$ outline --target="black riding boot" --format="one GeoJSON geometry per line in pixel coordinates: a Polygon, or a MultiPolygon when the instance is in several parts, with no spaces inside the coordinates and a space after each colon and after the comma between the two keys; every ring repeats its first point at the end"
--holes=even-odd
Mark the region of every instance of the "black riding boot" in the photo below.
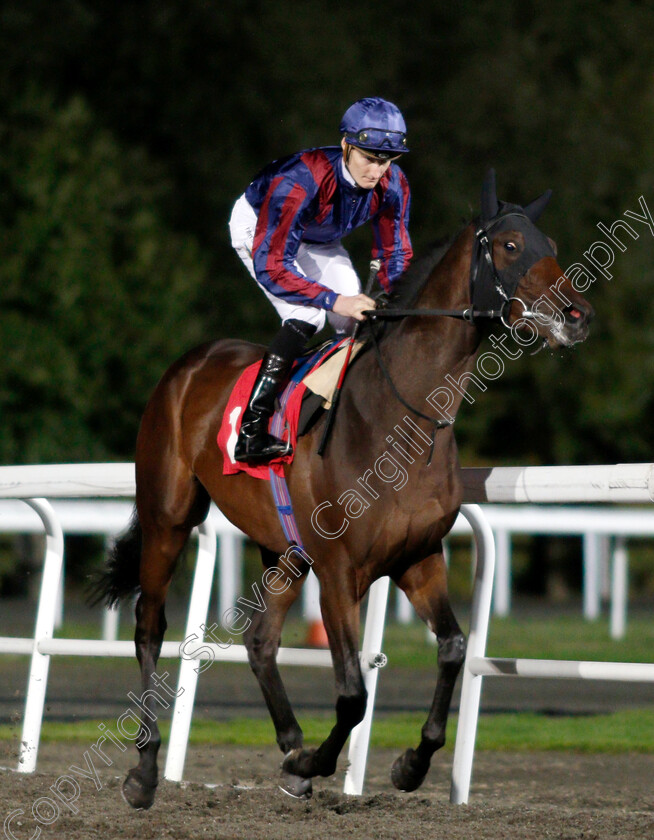
{"type": "Polygon", "coordinates": [[[244,412],[234,454],[235,460],[239,462],[256,463],[264,463],[274,458],[292,453],[292,449],[289,444],[275,437],[267,431],[270,418],[274,412],[276,397],[289,377],[294,361],[303,351],[307,341],[315,331],[315,326],[296,320],[290,320],[285,323],[275,337],[263,359],[259,372],[254,384],[247,408],[244,412]]]}
{"type": "Polygon", "coordinates": [[[274,411],[276,398],[292,367],[293,359],[288,360],[269,352],[264,356],[259,373],[253,387],[248,406],[243,415],[239,434],[235,449],[234,457],[237,462],[263,463],[276,457],[288,454],[291,450],[289,444],[269,434],[268,423],[274,411]]]}

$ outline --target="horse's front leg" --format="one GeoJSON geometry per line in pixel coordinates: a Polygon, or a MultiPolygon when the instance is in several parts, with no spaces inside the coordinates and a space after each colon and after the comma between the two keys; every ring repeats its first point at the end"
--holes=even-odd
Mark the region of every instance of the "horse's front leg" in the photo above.
{"type": "Polygon", "coordinates": [[[429,769],[432,755],[445,744],[447,719],[454,687],[465,657],[466,641],[451,609],[448,596],[446,568],[442,554],[434,554],[409,568],[396,582],[408,597],[419,615],[436,635],[438,644],[438,672],[436,688],[428,718],[422,729],[420,743],[416,749],[409,749],[393,763],[391,774],[391,779],[396,788],[405,791],[415,791],[422,783],[429,769]]]}
{"type": "Polygon", "coordinates": [[[292,774],[306,778],[331,775],[335,772],[338,758],[352,730],[365,716],[367,695],[359,661],[359,602],[354,593],[354,586],[341,579],[321,579],[321,609],[332,656],[337,691],[336,722],[326,740],[317,749],[294,749],[283,762],[283,769],[292,774]]]}

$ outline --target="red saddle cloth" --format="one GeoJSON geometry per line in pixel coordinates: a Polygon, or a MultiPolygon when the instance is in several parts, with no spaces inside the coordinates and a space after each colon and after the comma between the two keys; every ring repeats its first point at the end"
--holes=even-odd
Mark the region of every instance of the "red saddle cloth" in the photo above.
{"type": "MultiPolygon", "coordinates": [[[[217,440],[224,459],[223,474],[230,475],[243,471],[257,478],[270,479],[270,469],[283,476],[283,463],[292,461],[293,453],[272,460],[268,463],[253,465],[234,461],[234,450],[241,424],[242,414],[247,406],[253,385],[261,365],[260,361],[246,368],[235,384],[226,407],[217,440]]],[[[304,386],[296,387],[286,407],[283,440],[289,440],[294,450],[296,445],[297,425],[304,386]]]]}
{"type": "Polygon", "coordinates": [[[269,431],[277,437],[290,442],[293,450],[290,454],[274,459],[264,464],[253,465],[234,461],[234,450],[240,428],[242,415],[247,405],[252,388],[261,364],[260,360],[246,368],[234,386],[224,413],[217,441],[224,458],[223,474],[230,475],[243,471],[254,477],[270,480],[270,469],[280,476],[284,476],[284,464],[292,461],[296,446],[298,425],[302,403],[306,388],[301,379],[319,366],[343,344],[344,340],[339,340],[317,352],[308,362],[301,363],[281,396],[281,417],[279,411],[274,414],[269,425],[269,431]]]}

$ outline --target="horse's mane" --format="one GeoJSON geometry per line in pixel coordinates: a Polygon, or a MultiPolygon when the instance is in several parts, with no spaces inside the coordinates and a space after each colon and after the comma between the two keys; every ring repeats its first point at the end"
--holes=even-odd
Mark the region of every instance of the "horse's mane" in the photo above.
{"type": "MultiPolygon", "coordinates": [[[[456,237],[448,237],[433,243],[425,254],[411,263],[409,267],[396,282],[389,296],[385,309],[390,311],[413,308],[421,291],[433,270],[440,262],[456,237]]],[[[400,318],[373,323],[362,323],[361,337],[366,343],[354,362],[370,348],[370,334],[371,328],[375,330],[378,340],[382,342],[403,322],[400,318]]]]}
{"type": "Polygon", "coordinates": [[[449,249],[453,241],[453,236],[438,241],[431,246],[428,252],[413,262],[397,281],[389,297],[388,309],[398,309],[411,308],[415,303],[419,294],[435,266],[440,262],[445,254],[449,249]]]}

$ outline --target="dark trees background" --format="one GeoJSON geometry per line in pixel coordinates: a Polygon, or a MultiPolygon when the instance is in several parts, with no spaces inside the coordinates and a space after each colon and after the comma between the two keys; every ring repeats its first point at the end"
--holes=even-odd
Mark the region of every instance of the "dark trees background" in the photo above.
{"type": "MultiPolygon", "coordinates": [[[[598,236],[597,222],[611,223],[644,198],[654,212],[654,8],[646,2],[471,2],[264,2],[260,0],[147,0],[117,3],[94,0],[4,0],[0,5],[0,457],[2,463],[131,459],[139,416],[150,390],[169,363],[196,342],[228,335],[266,342],[276,326],[276,317],[230,249],[226,225],[232,203],[261,165],[297,149],[338,142],[337,126],[344,108],[362,95],[381,95],[396,102],[406,114],[412,152],[403,163],[413,190],[412,235],[417,254],[476,214],[481,180],[488,165],[496,166],[500,196],[523,203],[551,186],[555,194],[541,225],[557,242],[563,268],[578,260],[598,236]]],[[[598,312],[590,340],[577,349],[522,358],[462,412],[457,424],[465,462],[598,463],[652,459],[654,371],[653,236],[641,223],[639,239],[615,260],[613,281],[599,280],[587,294],[598,312]]],[[[367,273],[368,232],[357,232],[347,243],[363,276],[367,273]]]]}

